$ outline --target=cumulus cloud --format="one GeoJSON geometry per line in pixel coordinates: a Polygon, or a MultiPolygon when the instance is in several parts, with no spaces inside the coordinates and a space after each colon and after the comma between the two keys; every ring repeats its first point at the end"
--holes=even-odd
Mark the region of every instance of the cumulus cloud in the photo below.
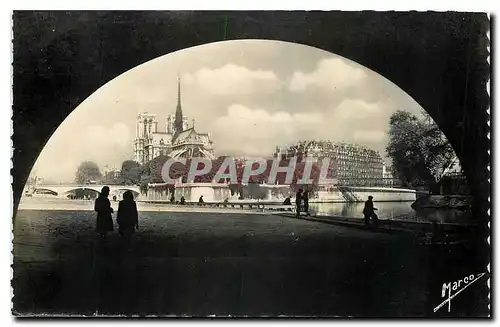
{"type": "Polygon", "coordinates": [[[284,111],[276,111],[271,108],[254,108],[240,104],[234,104],[228,107],[226,114],[215,119],[211,127],[212,133],[219,155],[241,154],[255,156],[267,156],[271,155],[276,145],[292,144],[300,140],[310,140],[315,139],[361,143],[369,146],[383,153],[386,140],[387,119],[390,113],[385,107],[383,103],[371,103],[361,100],[345,99],[339,105],[327,106],[321,110],[314,110],[305,107],[301,112],[292,113],[284,111]]]}
{"type": "Polygon", "coordinates": [[[309,73],[305,73],[301,71],[294,72],[290,81],[289,86],[290,91],[297,92],[303,92],[310,86],[315,86],[327,89],[340,91],[340,90],[359,85],[363,81],[366,79],[367,75],[366,71],[360,67],[357,67],[346,60],[339,58],[329,58],[319,61],[315,69],[309,73]]]}
{"type": "Polygon", "coordinates": [[[244,153],[248,155],[263,156],[267,156],[271,155],[273,150],[276,145],[297,140],[303,135],[314,132],[323,121],[323,114],[319,113],[310,113],[304,112],[291,114],[283,111],[273,112],[260,108],[253,109],[239,104],[233,104],[228,109],[226,115],[217,118],[212,125],[213,134],[214,138],[218,144],[218,149],[221,154],[244,153]]]}
{"type": "Polygon", "coordinates": [[[183,81],[187,84],[195,85],[213,94],[218,95],[252,94],[258,92],[265,92],[272,93],[279,89],[280,85],[280,81],[274,72],[270,70],[251,70],[243,66],[232,64],[227,64],[219,68],[213,69],[203,68],[191,74],[187,74],[183,75],[183,81]]]}

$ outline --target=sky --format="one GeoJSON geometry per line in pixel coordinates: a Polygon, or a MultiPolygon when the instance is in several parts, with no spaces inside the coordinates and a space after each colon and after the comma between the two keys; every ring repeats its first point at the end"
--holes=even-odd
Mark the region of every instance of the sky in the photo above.
{"type": "Polygon", "coordinates": [[[181,79],[181,99],[183,112],[191,126],[193,118],[197,132],[209,132],[214,142],[216,155],[255,156],[271,156],[276,145],[287,145],[302,140],[328,140],[362,144],[379,152],[383,158],[388,140],[389,117],[397,110],[405,110],[420,115],[422,107],[397,86],[382,76],[348,59],[308,46],[278,41],[256,40],[239,40],[213,43],[186,49],[160,57],[130,69],[101,87],[77,107],[56,130],[40,154],[31,173],[46,180],[61,182],[72,182],[79,163],[89,160],[95,162],[102,168],[119,168],[124,160],[133,159],[133,145],[137,115],[142,112],[157,114],[159,131],[164,132],[167,115],[174,112],[177,104],[177,77],[181,79]]]}

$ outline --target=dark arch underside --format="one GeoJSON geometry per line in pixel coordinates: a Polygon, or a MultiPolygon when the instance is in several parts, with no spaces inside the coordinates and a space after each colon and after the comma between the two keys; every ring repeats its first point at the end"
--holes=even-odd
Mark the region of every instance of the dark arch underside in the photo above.
{"type": "Polygon", "coordinates": [[[102,85],[122,73],[146,61],[177,50],[206,43],[233,39],[272,39],[306,44],[349,58],[389,79],[404,90],[429,112],[450,141],[460,159],[475,198],[475,207],[478,219],[487,219],[489,189],[487,165],[489,161],[488,116],[486,110],[489,104],[486,86],[489,73],[486,32],[490,26],[486,14],[472,13],[325,12],[41,12],[14,12],[14,92],[14,158],[13,172],[14,208],[17,209],[22,190],[33,163],[51,134],[70,112],[102,85]]]}

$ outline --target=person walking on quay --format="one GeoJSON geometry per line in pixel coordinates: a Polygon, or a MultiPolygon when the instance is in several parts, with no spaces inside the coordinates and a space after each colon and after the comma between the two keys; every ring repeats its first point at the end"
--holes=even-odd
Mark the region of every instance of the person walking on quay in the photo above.
{"type": "Polygon", "coordinates": [[[307,190],[305,190],[303,194],[304,210],[304,212],[307,214],[305,215],[309,215],[309,191],[307,190]]]}
{"type": "Polygon", "coordinates": [[[123,244],[126,249],[130,249],[130,243],[132,235],[135,230],[139,228],[138,221],[138,213],[136,203],[134,200],[133,195],[131,191],[126,191],[123,195],[123,200],[119,202],[119,205],[117,215],[117,222],[119,226],[119,233],[122,238],[123,244]]]}
{"type": "Polygon", "coordinates": [[[108,198],[110,191],[109,186],[104,186],[101,191],[95,202],[94,210],[97,212],[97,216],[96,229],[100,236],[105,238],[108,231],[113,231],[113,223],[111,214],[114,212],[111,206],[110,202],[108,198]]]}
{"type": "Polygon", "coordinates": [[[364,222],[366,226],[369,224],[370,217],[376,223],[378,223],[378,216],[374,213],[376,212],[374,211],[378,209],[374,207],[373,202],[373,196],[370,195],[365,203],[364,210],[363,208],[364,222]]]}
{"type": "Polygon", "coordinates": [[[200,204],[198,205],[203,205],[204,204],[203,195],[201,195],[198,202],[200,204]]]}
{"type": "Polygon", "coordinates": [[[301,206],[303,201],[303,197],[302,194],[303,190],[301,189],[300,188],[296,194],[296,200],[295,198],[296,207],[296,214],[298,218],[300,216],[301,206]]]}

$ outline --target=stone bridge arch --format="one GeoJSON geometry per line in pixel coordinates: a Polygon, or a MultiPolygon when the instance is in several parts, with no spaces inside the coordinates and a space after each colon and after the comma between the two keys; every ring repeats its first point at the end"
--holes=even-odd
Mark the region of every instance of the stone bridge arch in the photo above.
{"type": "MultiPolygon", "coordinates": [[[[42,186],[38,186],[35,188],[35,192],[43,192],[52,193],[52,195],[61,197],[65,197],[73,192],[83,190],[89,190],[93,191],[97,195],[101,193],[102,187],[105,185],[44,185],[42,186]]],[[[109,185],[110,191],[111,196],[115,195],[120,196],[126,191],[131,191],[136,199],[140,194],[139,187],[135,186],[113,185],[109,185]]]]}
{"type": "Polygon", "coordinates": [[[61,196],[68,197],[73,193],[76,195],[78,194],[78,191],[82,191],[84,192],[90,190],[92,191],[92,198],[98,197],[100,193],[101,190],[94,187],[73,187],[75,188],[70,188],[64,192],[61,196]]]}
{"type": "MultiPolygon", "coordinates": [[[[117,188],[113,190],[115,191],[113,192],[118,193],[121,195],[126,191],[129,191],[133,193],[134,199],[138,197],[140,195],[140,191],[138,189],[128,188],[117,188]]],[[[120,198],[119,198],[120,200],[122,199],[120,198]]]]}
{"type": "Polygon", "coordinates": [[[55,196],[59,196],[59,192],[49,187],[48,188],[44,187],[38,187],[34,189],[34,193],[37,194],[45,194],[55,196]]]}

